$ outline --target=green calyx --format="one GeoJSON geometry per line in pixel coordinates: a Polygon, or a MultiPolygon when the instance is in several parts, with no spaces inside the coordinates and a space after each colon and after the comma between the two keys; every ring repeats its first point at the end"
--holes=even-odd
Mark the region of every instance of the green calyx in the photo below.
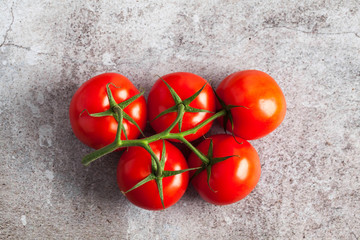
{"type": "Polygon", "coordinates": [[[219,96],[213,88],[214,92],[214,93],[222,108],[225,112],[223,122],[223,127],[225,134],[227,131],[227,125],[229,121],[231,125],[231,133],[237,143],[241,144],[236,138],[234,134],[234,123],[232,115],[231,109],[235,108],[240,107],[247,109],[249,109],[248,107],[237,105],[227,105],[219,96]]]}
{"type": "Polygon", "coordinates": [[[110,106],[111,107],[107,110],[103,112],[95,113],[90,113],[86,110],[83,111],[87,112],[89,116],[94,117],[98,117],[113,116],[119,124],[121,128],[121,130],[124,134],[126,139],[128,139],[126,131],[122,121],[119,120],[121,120],[119,114],[123,115],[121,117],[126,120],[135,125],[142,135],[145,136],[141,129],[138,125],[135,120],[130,117],[124,110],[124,109],[137,99],[145,93],[141,92],[126,100],[120,103],[116,103],[115,99],[114,98],[110,89],[110,85],[114,86],[116,88],[121,88],[119,87],[118,87],[112,83],[108,83],[106,86],[107,93],[110,106]]]}
{"type": "Polygon", "coordinates": [[[212,187],[211,188],[210,182],[212,167],[216,164],[220,162],[224,161],[232,157],[240,157],[237,155],[230,155],[230,156],[214,158],[213,155],[213,141],[214,140],[210,139],[210,142],[207,155],[208,163],[205,163],[203,162],[202,166],[195,172],[191,179],[191,180],[198,175],[203,171],[206,170],[207,174],[207,183],[211,191],[216,192],[212,187]]]}
{"type": "Polygon", "coordinates": [[[126,194],[135,189],[153,180],[155,180],[156,183],[158,188],[159,195],[163,208],[165,209],[163,190],[163,186],[162,179],[168,177],[173,176],[184,173],[185,172],[198,169],[199,168],[191,168],[180,170],[172,171],[168,171],[164,170],[165,166],[166,158],[165,159],[166,153],[166,149],[165,142],[163,139],[163,145],[160,160],[158,158],[151,148],[149,146],[145,148],[150,154],[151,155],[152,171],[149,175],[135,185],[124,193],[125,194],[126,194]]]}
{"type": "Polygon", "coordinates": [[[153,119],[150,121],[153,121],[166,114],[173,112],[177,112],[179,117],[180,114],[182,116],[178,122],[179,132],[181,132],[182,123],[183,119],[183,114],[186,112],[192,112],[190,113],[200,112],[204,112],[213,113],[213,112],[203,109],[199,109],[191,107],[190,104],[196,97],[198,97],[201,92],[205,87],[207,83],[203,85],[204,86],[200,89],[194,94],[188,98],[184,100],[183,101],[180,97],[172,87],[165,81],[160,77],[160,78],[166,85],[170,92],[175,103],[175,105],[162,112],[153,119]],[[182,110],[184,113],[181,114],[180,109],[183,108],[183,110],[182,110]]]}

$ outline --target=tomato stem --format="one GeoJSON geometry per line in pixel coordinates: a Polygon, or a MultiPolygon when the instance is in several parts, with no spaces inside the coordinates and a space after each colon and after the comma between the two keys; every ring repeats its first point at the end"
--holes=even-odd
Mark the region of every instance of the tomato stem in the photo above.
{"type": "Polygon", "coordinates": [[[175,91],[164,81],[168,86],[169,90],[172,94],[176,105],[167,111],[177,111],[177,116],[173,123],[164,131],[146,138],[132,140],[128,140],[126,130],[123,125],[123,120],[124,118],[128,119],[126,114],[123,110],[123,107],[125,107],[142,94],[139,94],[132,99],[128,99],[127,101],[120,104],[116,103],[112,95],[110,88],[111,83],[106,86],[110,107],[107,114],[111,114],[111,111],[118,124],[116,136],[114,142],[85,156],[82,160],[83,165],[88,165],[93,161],[121,147],[140,146],[150,153],[156,164],[157,168],[155,175],[158,177],[161,176],[162,172],[161,164],[159,159],[149,145],[152,142],[162,139],[162,140],[169,139],[176,139],[183,143],[200,158],[202,162],[207,166],[210,162],[209,158],[196,149],[185,137],[191,134],[195,134],[198,130],[217,118],[224,116],[228,113],[228,109],[222,109],[193,128],[182,132],[181,129],[183,117],[186,111],[194,112],[201,112],[201,109],[194,109],[189,106],[193,99],[197,97],[205,86],[205,85],[191,97],[182,101],[175,91]],[[179,125],[179,132],[175,133],[170,133],[177,124],[179,125]],[[124,133],[126,140],[122,140],[120,136],[124,133]]]}
{"type": "MultiPolygon", "coordinates": [[[[133,140],[128,140],[114,141],[113,143],[95,151],[87,155],[83,158],[82,163],[87,166],[88,165],[95,160],[115,150],[120,147],[124,147],[139,146],[145,148],[149,148],[148,144],[155,141],[162,139],[164,140],[169,139],[176,139],[182,142],[200,158],[204,163],[208,163],[209,161],[205,155],[200,152],[189,142],[184,138],[185,136],[196,133],[199,129],[217,118],[224,116],[226,114],[226,110],[223,109],[202,122],[195,127],[186,131],[177,133],[170,133],[171,130],[170,127],[166,130],[170,130],[167,133],[165,129],[165,131],[145,138],[133,140]]],[[[179,114],[171,127],[173,127],[177,124],[181,116],[179,114]]],[[[179,107],[181,112],[182,107],[179,107]]],[[[148,152],[152,155],[151,151],[148,152]]]]}
{"type": "Polygon", "coordinates": [[[157,170],[156,168],[156,171],[155,176],[157,177],[161,176],[162,172],[162,170],[159,158],[157,156],[155,153],[148,144],[143,144],[139,145],[142,147],[147,151],[148,151],[152,158],[155,160],[157,170]]]}
{"type": "Polygon", "coordinates": [[[179,140],[183,143],[192,151],[197,155],[204,164],[208,164],[209,163],[209,159],[188,141],[183,137],[181,137],[177,139],[179,140]]]}
{"type": "MultiPolygon", "coordinates": [[[[164,135],[166,135],[170,133],[170,132],[176,125],[177,124],[181,121],[183,117],[185,112],[184,109],[185,111],[185,106],[183,104],[179,104],[177,107],[178,109],[178,113],[176,118],[174,122],[164,131],[164,135]]],[[[179,132],[181,132],[181,130],[179,127],[179,132]]]]}
{"type": "MultiPolygon", "coordinates": [[[[115,139],[115,143],[118,143],[116,144],[121,145],[121,135],[123,124],[123,110],[118,106],[116,105],[112,108],[115,114],[116,118],[116,119],[118,123],[117,131],[115,139]]],[[[125,130],[124,133],[126,132],[125,130]]]]}
{"type": "Polygon", "coordinates": [[[82,164],[86,166],[87,166],[92,162],[99,158],[108,154],[114,151],[118,148],[119,148],[119,144],[115,142],[114,142],[110,144],[89,154],[85,156],[82,160],[82,164]]]}

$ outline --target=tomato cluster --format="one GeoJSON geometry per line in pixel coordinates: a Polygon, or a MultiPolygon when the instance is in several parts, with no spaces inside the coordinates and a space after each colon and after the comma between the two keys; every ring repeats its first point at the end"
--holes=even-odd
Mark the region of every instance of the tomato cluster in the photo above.
{"type": "Polygon", "coordinates": [[[234,73],[225,78],[214,92],[206,80],[195,74],[183,72],[172,73],[159,78],[152,87],[148,96],[147,103],[142,95],[126,77],[115,73],[107,73],[99,75],[85,82],[76,92],[72,99],[69,110],[71,126],[77,138],[85,144],[97,150],[83,158],[84,165],[112,151],[128,148],[121,156],[117,170],[117,181],[120,189],[133,204],[149,210],[157,210],[166,208],[176,203],[184,194],[190,181],[201,197],[209,203],[220,205],[235,203],[249,194],[255,187],[260,178],[261,170],[260,162],[257,152],[247,140],[257,139],[265,136],[277,128],[285,117],[286,105],[284,95],[274,79],[264,72],[253,70],[247,70],[234,73]],[[216,118],[230,134],[221,134],[205,137],[216,118]],[[168,141],[181,142],[193,151],[186,160],[180,150],[168,141]],[[143,133],[147,120],[155,131],[154,135],[137,139],[143,133]],[[190,142],[204,136],[203,141],[196,147],[190,142]]]}

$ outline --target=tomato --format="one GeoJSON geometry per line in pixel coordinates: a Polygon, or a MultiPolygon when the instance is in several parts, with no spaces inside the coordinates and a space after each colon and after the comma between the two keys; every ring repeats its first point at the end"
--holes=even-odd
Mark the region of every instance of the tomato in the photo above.
{"type": "MultiPolygon", "coordinates": [[[[227,77],[221,82],[216,91],[218,95],[226,105],[232,105],[243,106],[247,108],[240,107],[232,108],[231,111],[234,125],[233,132],[242,138],[249,140],[260,138],[268,134],[277,128],[284,119],[286,111],[286,105],[285,98],[280,88],[273,78],[263,72],[255,70],[248,70],[244,71],[236,72],[227,77]]],[[[227,128],[230,132],[232,128],[230,121],[229,120],[227,123],[227,128]]]]}
{"type": "MultiPolygon", "coordinates": [[[[250,193],[255,187],[260,177],[261,169],[260,161],[256,151],[249,142],[240,138],[236,137],[236,141],[232,135],[221,134],[217,135],[214,135],[201,142],[196,148],[206,156],[208,153],[211,139],[213,142],[213,159],[230,156],[234,156],[223,161],[215,163],[211,166],[211,173],[208,186],[207,177],[207,173],[206,169],[203,170],[192,179],[193,186],[203,199],[210,203],[218,205],[222,205],[234,203],[242,199],[250,193]]],[[[188,161],[189,167],[198,167],[202,165],[202,163],[198,157],[193,153],[189,156],[188,161]]]]}
{"type": "MultiPolygon", "coordinates": [[[[106,86],[109,83],[113,83],[116,87],[110,84],[110,89],[114,98],[116,103],[120,103],[139,93],[133,84],[125,77],[116,73],[105,73],[94,77],[84,83],[76,92],[71,100],[69,112],[72,129],[77,138],[85,144],[93,148],[98,149],[112,143],[115,139],[118,124],[113,116],[93,117],[88,114],[103,112],[110,108],[106,86]]],[[[124,112],[128,114],[138,125],[143,130],[146,124],[146,102],[144,97],[142,95],[124,109],[124,112]]],[[[135,139],[139,136],[140,132],[134,124],[124,118],[123,123],[128,139],[135,139]]],[[[124,133],[122,133],[121,139],[125,139],[124,133]]]]}
{"type": "MultiPolygon", "coordinates": [[[[152,173],[151,154],[141,147],[130,147],[129,150],[124,152],[119,161],[117,172],[117,180],[119,187],[122,192],[126,192],[152,173]]],[[[163,209],[157,185],[154,179],[126,193],[125,196],[134,204],[139,207],[150,210],[158,210],[163,209]]],[[[184,172],[177,175],[162,178],[163,187],[164,205],[166,208],[176,203],[183,195],[187,189],[189,178],[189,172],[184,172]]],[[[166,151],[164,171],[174,171],[186,169],[188,168],[187,162],[181,152],[173,145],[165,140],[165,147],[166,151]]],[[[160,160],[163,147],[163,142],[160,140],[149,144],[150,146],[160,160]]]]}
{"type": "MultiPolygon", "coordinates": [[[[207,110],[213,112],[215,111],[215,97],[212,89],[205,79],[195,74],[184,72],[176,72],[178,73],[173,73],[163,76],[162,79],[168,83],[175,91],[182,100],[184,100],[192,96],[206,84],[205,88],[201,92],[189,105],[190,107],[207,110]]],[[[160,78],[153,86],[148,97],[148,115],[150,124],[155,131],[159,133],[167,129],[175,120],[178,112],[170,112],[156,119],[157,116],[164,111],[175,105],[175,102],[169,90],[164,82],[160,78]]],[[[183,119],[181,131],[185,131],[195,127],[197,125],[214,114],[213,113],[205,112],[186,112],[183,117],[183,119]]],[[[194,140],[204,135],[211,128],[212,122],[211,122],[201,128],[194,134],[184,137],[189,141],[194,140]]],[[[178,133],[180,128],[176,125],[171,132],[174,133],[178,133]]]]}

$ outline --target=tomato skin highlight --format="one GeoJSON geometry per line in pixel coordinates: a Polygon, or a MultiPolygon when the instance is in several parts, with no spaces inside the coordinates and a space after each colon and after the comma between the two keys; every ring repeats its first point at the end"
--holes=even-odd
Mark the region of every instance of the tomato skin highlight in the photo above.
{"type": "MultiPolygon", "coordinates": [[[[217,205],[225,205],[234,203],[246,197],[255,187],[259,180],[261,173],[261,164],[257,153],[250,143],[240,138],[236,137],[237,143],[232,135],[220,134],[218,135],[214,135],[201,142],[197,147],[204,155],[207,155],[210,144],[210,138],[213,142],[213,157],[217,158],[235,155],[237,156],[229,158],[221,162],[215,163],[211,169],[210,185],[214,192],[209,187],[207,181],[207,172],[205,169],[198,175],[193,178],[191,183],[202,198],[208,202],[217,205]]],[[[198,167],[202,165],[201,160],[193,153],[191,153],[188,159],[189,168],[198,167]]],[[[193,170],[191,174],[195,174],[193,170]]]]}
{"type": "MultiPolygon", "coordinates": [[[[103,112],[109,109],[110,105],[108,99],[106,88],[107,83],[113,83],[116,87],[110,85],[111,92],[116,102],[118,103],[122,102],[139,93],[135,86],[125,77],[116,73],[104,73],[90,79],[81,85],[74,95],[71,101],[69,111],[71,125],[74,133],[79,140],[90,147],[97,149],[101,148],[111,143],[115,140],[117,129],[117,122],[114,117],[110,116],[100,117],[93,117],[89,116],[85,109],[90,113],[94,113],[103,112]]],[[[142,130],[144,130],[146,123],[146,102],[144,97],[142,95],[123,110],[131,117],[132,117],[142,130]]],[[[123,122],[129,139],[136,139],[141,133],[135,125],[124,119],[123,122]]],[[[121,139],[125,139],[124,133],[122,133],[121,139]]]]}
{"type": "MultiPolygon", "coordinates": [[[[243,106],[247,108],[238,107],[230,109],[233,117],[234,125],[233,133],[244,139],[251,140],[260,138],[265,136],[277,128],[285,118],[286,110],[286,103],[284,95],[281,89],[272,77],[265,73],[257,70],[246,70],[244,71],[236,72],[228,76],[221,82],[216,91],[220,98],[224,101],[226,105],[232,105],[243,106]]],[[[232,128],[230,122],[228,122],[226,128],[230,133],[232,128]]],[[[221,118],[219,123],[223,124],[223,118],[221,118]]],[[[221,105],[217,104],[217,108],[219,109],[221,105]]]]}
{"type": "MultiPolygon", "coordinates": [[[[118,185],[121,191],[125,192],[130,189],[146,177],[152,172],[151,161],[151,156],[143,147],[130,147],[129,150],[124,152],[119,161],[117,169],[117,179],[118,185]]],[[[163,208],[160,198],[157,185],[154,179],[125,194],[129,201],[139,207],[149,210],[162,210],[163,208]]],[[[177,175],[163,178],[163,192],[165,209],[176,203],[183,195],[187,188],[189,180],[189,172],[185,172],[177,175]]],[[[173,145],[169,142],[165,141],[166,154],[165,161],[165,166],[164,170],[169,171],[174,171],[188,168],[187,162],[181,152],[173,145]]],[[[160,160],[163,144],[164,143],[160,140],[149,144],[150,146],[160,160]]]]}
{"type": "MultiPolygon", "coordinates": [[[[152,128],[158,133],[159,133],[165,130],[173,123],[176,118],[177,114],[175,111],[162,116],[154,120],[154,118],[162,112],[175,105],[175,103],[165,83],[160,79],[158,79],[153,86],[149,94],[147,103],[148,109],[148,117],[152,128]]],[[[203,87],[208,82],[200,76],[191,73],[183,72],[177,72],[163,76],[162,79],[168,83],[176,92],[182,100],[190,97],[203,87]]],[[[189,106],[194,108],[203,109],[213,112],[215,112],[215,96],[211,87],[208,83],[200,94],[191,102],[189,106]]],[[[195,127],[197,125],[213,115],[213,113],[199,112],[191,113],[187,111],[184,115],[181,131],[185,131],[195,127]]],[[[191,134],[185,137],[188,141],[192,141],[202,136],[209,131],[212,125],[212,121],[210,123],[199,129],[195,134],[191,134]]],[[[174,133],[178,133],[180,128],[176,125],[171,132],[174,133]]],[[[178,140],[170,140],[174,142],[178,140]]]]}

